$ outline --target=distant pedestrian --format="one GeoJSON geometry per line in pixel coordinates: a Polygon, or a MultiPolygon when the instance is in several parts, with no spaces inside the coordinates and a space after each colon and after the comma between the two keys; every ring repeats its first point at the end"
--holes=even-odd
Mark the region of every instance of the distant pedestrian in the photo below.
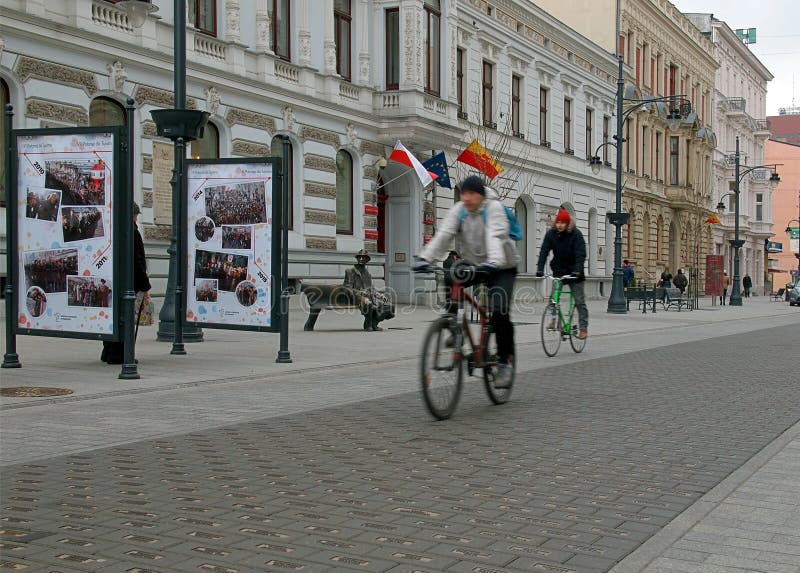
{"type": "Polygon", "coordinates": [[[448,254],[447,258],[443,261],[443,267],[445,271],[444,279],[446,290],[445,297],[446,295],[446,312],[454,314],[457,312],[457,302],[452,299],[451,294],[451,290],[453,283],[452,276],[450,270],[455,263],[461,258],[456,250],[451,250],[448,254]]]}
{"type": "Polygon", "coordinates": [[[721,305],[725,306],[726,302],[728,289],[730,285],[730,279],[725,270],[722,283],[723,290],[722,288],[722,294],[720,298],[721,305]]]}
{"type": "Polygon", "coordinates": [[[748,273],[746,273],[742,280],[743,291],[743,295],[746,299],[750,297],[750,291],[752,288],[752,280],[748,273]]]}
{"type": "Polygon", "coordinates": [[[668,267],[665,267],[661,275],[660,279],[660,285],[664,288],[671,288],[672,286],[673,275],[670,272],[668,267]]]}
{"type": "Polygon", "coordinates": [[[633,267],[628,259],[623,260],[622,274],[623,272],[623,286],[626,288],[631,285],[635,275],[633,267]]]}
{"type": "Polygon", "coordinates": [[[682,269],[678,269],[677,273],[673,280],[675,287],[679,289],[682,295],[683,295],[687,286],[688,282],[686,275],[683,273],[682,269]]]}

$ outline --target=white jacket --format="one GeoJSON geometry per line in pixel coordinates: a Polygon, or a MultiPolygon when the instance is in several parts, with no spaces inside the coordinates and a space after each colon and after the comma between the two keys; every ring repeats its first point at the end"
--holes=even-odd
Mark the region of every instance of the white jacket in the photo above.
{"type": "Polygon", "coordinates": [[[456,203],[450,210],[445,218],[440,224],[434,236],[420,254],[421,258],[430,261],[441,260],[449,249],[452,238],[457,237],[460,257],[475,264],[491,263],[502,269],[516,267],[519,259],[514,243],[509,237],[509,222],[504,207],[493,190],[486,188],[486,197],[479,208],[473,212],[467,211],[462,202],[456,203]],[[466,215],[461,223],[462,212],[466,211],[466,215]],[[484,210],[487,218],[484,223],[484,210]]]}

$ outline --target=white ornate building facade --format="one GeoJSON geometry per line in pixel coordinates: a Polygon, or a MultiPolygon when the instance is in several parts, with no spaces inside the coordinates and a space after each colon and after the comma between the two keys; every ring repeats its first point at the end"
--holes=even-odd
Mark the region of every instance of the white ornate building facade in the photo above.
{"type": "MultiPolygon", "coordinates": [[[[774,77],[727,24],[708,14],[686,14],[700,31],[715,44],[718,64],[713,99],[712,126],[719,142],[714,154],[713,177],[715,206],[722,197],[727,210],[720,217],[723,225],[713,226],[714,253],[724,255],[728,274],[732,277],[734,253],[729,241],[734,238],[735,195],[729,195],[735,189],[735,139],[740,138],[740,169],[765,164],[766,141],[770,138],[770,127],[766,117],[766,101],[767,83],[774,77]]],[[[770,174],[768,170],[759,169],[743,177],[740,184],[739,209],[740,239],[745,241],[740,253],[740,276],[751,275],[755,292],[762,292],[764,284],[768,282],[765,253],[765,240],[772,236],[772,201],[773,185],[769,181],[770,174]]]]}
{"type": "MultiPolygon", "coordinates": [[[[191,144],[190,156],[208,158],[280,155],[280,135],[291,140],[290,278],[338,282],[361,247],[373,254],[371,272],[397,291],[400,301],[409,300],[416,285],[409,265],[454,198],[450,189],[426,190],[386,158],[398,138],[422,160],[443,149],[450,165],[473,137],[479,139],[507,169],[493,184],[516,210],[526,231],[521,271],[533,271],[538,247],[552,214],[562,205],[573,211],[589,245],[588,272],[597,295],[611,271],[611,233],[603,215],[613,208],[613,173],[594,178],[586,163],[594,147],[608,139],[613,110],[615,62],[611,54],[524,0],[187,0],[187,107],[212,114],[203,139],[191,144]]],[[[14,128],[119,124],[125,120],[124,101],[131,96],[135,102],[135,197],[143,207],[142,221],[156,293],[163,292],[167,266],[166,247],[170,236],[172,144],[157,134],[150,110],[173,107],[172,1],[154,0],[158,10],[136,29],[123,10],[112,0],[49,2],[42,0],[0,0],[0,97],[15,108],[14,128]]],[[[454,178],[468,173],[464,166],[450,171],[454,178]]]]}

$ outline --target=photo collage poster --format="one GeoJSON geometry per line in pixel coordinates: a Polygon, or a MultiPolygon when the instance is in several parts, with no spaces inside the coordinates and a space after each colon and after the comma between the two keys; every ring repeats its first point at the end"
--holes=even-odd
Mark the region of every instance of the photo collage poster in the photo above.
{"type": "Polygon", "coordinates": [[[203,163],[187,165],[187,291],[186,321],[201,324],[216,324],[243,327],[271,327],[272,309],[272,234],[273,230],[272,167],[269,163],[203,163]]]}
{"type": "Polygon", "coordinates": [[[114,182],[114,133],[79,133],[75,134],[26,135],[17,137],[18,280],[18,328],[24,329],[114,335],[113,305],[114,295],[113,226],[112,210],[114,182]]]}

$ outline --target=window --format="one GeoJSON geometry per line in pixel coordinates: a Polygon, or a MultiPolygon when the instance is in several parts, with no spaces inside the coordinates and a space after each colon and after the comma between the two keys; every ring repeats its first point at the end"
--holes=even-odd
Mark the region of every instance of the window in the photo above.
{"type": "Polygon", "coordinates": [[[465,80],[464,76],[465,56],[465,50],[460,48],[457,51],[457,72],[456,70],[457,78],[457,100],[459,108],[459,113],[466,119],[466,113],[464,109],[464,84],[465,80]]]}
{"type": "Polygon", "coordinates": [[[190,142],[190,154],[193,159],[210,159],[219,157],[219,131],[213,123],[208,122],[204,128],[202,138],[190,142]]]}
{"type": "Polygon", "coordinates": [[[686,143],[686,148],[685,171],[685,177],[684,183],[687,187],[692,183],[690,177],[690,166],[691,160],[690,142],[687,138],[686,143]]]}
{"type": "Polygon", "coordinates": [[[512,108],[511,110],[512,114],[511,120],[512,124],[511,126],[513,135],[517,136],[521,135],[520,124],[521,81],[520,76],[512,75],[512,108]]]}
{"type": "Polygon", "coordinates": [[[756,208],[755,221],[763,221],[763,193],[756,193],[756,208]]]}
{"type": "Polygon", "coordinates": [[[0,78],[0,206],[6,205],[6,191],[5,187],[7,164],[6,150],[8,149],[8,142],[6,139],[6,121],[5,106],[10,103],[10,91],[5,81],[0,78]]]}
{"type": "Polygon", "coordinates": [[[593,110],[589,108],[586,108],[586,115],[585,138],[586,142],[585,147],[585,156],[587,159],[592,157],[594,144],[592,135],[593,121],[593,110]]]}
{"type": "MultiPolygon", "coordinates": [[[[284,158],[287,171],[284,175],[289,178],[288,199],[288,212],[287,229],[293,229],[294,197],[294,191],[293,187],[294,179],[294,165],[293,148],[290,142],[288,150],[288,157],[284,158]]],[[[271,156],[283,158],[283,141],[281,136],[275,136],[271,142],[271,156]]]]}
{"type": "Polygon", "coordinates": [[[425,50],[425,90],[429,93],[438,96],[440,92],[440,50],[441,46],[440,31],[441,9],[440,4],[440,0],[424,0],[425,16],[424,38],[425,50]]]}
{"type": "Polygon", "coordinates": [[[573,154],[571,136],[572,138],[571,114],[572,116],[572,100],[564,98],[564,144],[565,152],[569,154],[573,154]]]}
{"type": "Polygon", "coordinates": [[[657,180],[662,180],[661,166],[662,142],[662,134],[656,131],[655,138],[655,176],[657,180]]]}
{"type": "Polygon", "coordinates": [[[676,82],[677,66],[673,65],[669,65],[668,95],[673,96],[671,95],[676,95],[676,82]]]}
{"type": "Polygon", "coordinates": [[[630,118],[625,121],[625,166],[626,170],[631,171],[631,120],[630,118]]]}
{"type": "Polygon", "coordinates": [[[642,132],[642,167],[641,171],[643,175],[650,176],[650,167],[647,162],[649,155],[649,151],[650,137],[649,128],[643,125],[642,132]]]}
{"type": "MultiPolygon", "coordinates": [[[[604,116],[603,121],[603,144],[608,144],[609,142],[610,116],[604,116]]],[[[608,151],[609,145],[605,145],[602,147],[603,151],[603,159],[604,163],[609,164],[608,151]]]]}
{"type": "Polygon", "coordinates": [[[641,48],[637,46],[636,50],[635,73],[635,77],[636,85],[639,86],[641,85],[641,48]]]}
{"type": "Polygon", "coordinates": [[[338,150],[336,157],[336,233],[353,235],[353,163],[352,158],[349,153],[343,150],[338,150]]]}
{"type": "Polygon", "coordinates": [[[195,0],[195,21],[194,25],[197,30],[215,37],[217,33],[216,10],[216,0],[195,0]]]}
{"type": "Polygon", "coordinates": [[[704,93],[701,97],[701,107],[700,112],[701,120],[705,125],[705,120],[704,120],[706,104],[706,97],[704,93]]]}
{"type": "Polygon", "coordinates": [[[670,150],[669,163],[670,174],[669,185],[678,185],[679,148],[679,136],[670,136],[670,150]]]}
{"type": "Polygon", "coordinates": [[[89,117],[89,126],[122,126],[126,125],[126,112],[123,106],[117,102],[111,99],[103,97],[99,97],[92,100],[90,104],[89,117]]]}
{"type": "Polygon", "coordinates": [[[272,0],[272,48],[275,55],[284,60],[290,61],[291,57],[290,50],[290,0],[272,0]]]}
{"type": "Polygon", "coordinates": [[[541,145],[548,146],[549,148],[550,143],[548,138],[549,136],[549,119],[548,100],[549,90],[545,88],[540,88],[540,106],[539,121],[540,141],[541,145]]]}
{"type": "Polygon", "coordinates": [[[492,64],[486,61],[483,61],[482,82],[482,117],[484,126],[491,127],[493,124],[493,68],[492,64]]]}
{"type": "Polygon", "coordinates": [[[336,51],[336,71],[345,80],[351,80],[351,26],[352,22],[351,9],[351,0],[334,0],[334,28],[336,51]]]}
{"type": "Polygon", "coordinates": [[[399,8],[387,9],[385,22],[386,28],[386,90],[395,90],[399,89],[400,66],[399,61],[400,44],[399,33],[399,8]]]}

